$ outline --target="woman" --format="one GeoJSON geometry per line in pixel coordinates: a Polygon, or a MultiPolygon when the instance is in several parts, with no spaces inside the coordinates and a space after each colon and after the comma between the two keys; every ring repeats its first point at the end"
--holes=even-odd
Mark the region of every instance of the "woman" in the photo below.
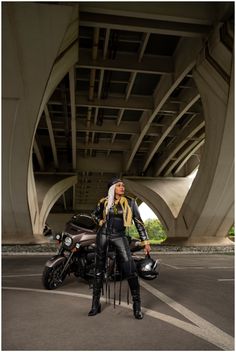
{"type": "Polygon", "coordinates": [[[133,301],[133,312],[136,319],[142,319],[143,315],[141,309],[140,292],[140,288],[135,264],[131,255],[128,240],[126,236],[126,227],[130,227],[133,220],[139,233],[140,238],[144,247],[146,254],[149,254],[151,248],[150,248],[148,236],[141,218],[139,212],[137,204],[134,199],[124,196],[125,188],[123,181],[118,178],[113,178],[108,185],[108,196],[100,200],[93,214],[93,216],[100,226],[97,234],[96,247],[96,261],[95,276],[93,286],[93,294],[92,307],[88,315],[91,316],[95,315],[101,311],[100,297],[105,268],[106,256],[106,251],[108,240],[116,249],[120,263],[122,267],[122,271],[128,281],[133,301]]]}

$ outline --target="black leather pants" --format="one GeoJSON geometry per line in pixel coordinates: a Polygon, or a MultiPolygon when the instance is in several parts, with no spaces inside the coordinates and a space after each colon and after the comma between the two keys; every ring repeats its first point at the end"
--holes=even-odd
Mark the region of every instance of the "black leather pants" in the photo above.
{"type": "Polygon", "coordinates": [[[95,275],[100,276],[104,274],[105,268],[107,245],[114,247],[116,250],[118,262],[120,267],[122,271],[123,277],[129,278],[132,277],[136,277],[137,275],[136,271],[136,267],[131,254],[127,237],[124,235],[111,235],[107,236],[107,235],[100,232],[97,236],[96,244],[97,248],[96,253],[96,264],[95,275]]]}
{"type": "Polygon", "coordinates": [[[141,311],[140,288],[138,277],[135,264],[131,254],[127,237],[123,236],[118,236],[112,235],[108,236],[101,232],[97,234],[96,246],[97,244],[96,255],[96,259],[95,274],[93,288],[93,296],[92,307],[88,315],[95,315],[101,311],[100,297],[103,280],[105,269],[107,250],[107,246],[112,245],[116,250],[120,267],[122,271],[123,277],[127,278],[131,293],[133,301],[133,309],[134,315],[136,319],[142,319],[143,315],[141,311]]]}

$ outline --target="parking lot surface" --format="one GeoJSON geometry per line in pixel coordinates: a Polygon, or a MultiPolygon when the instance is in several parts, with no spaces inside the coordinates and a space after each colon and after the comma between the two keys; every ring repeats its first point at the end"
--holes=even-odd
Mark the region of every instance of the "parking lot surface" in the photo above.
{"type": "MultiPolygon", "coordinates": [[[[112,298],[107,304],[103,296],[101,313],[91,318],[87,315],[91,305],[92,292],[87,283],[81,279],[77,279],[73,276],[67,278],[63,285],[58,289],[51,291],[44,289],[41,278],[45,262],[51,256],[47,255],[4,255],[2,262],[2,350],[126,350],[234,350],[234,256],[221,254],[171,254],[162,253],[152,255],[154,259],[158,257],[161,261],[161,268],[159,277],[152,281],[146,281],[140,280],[141,288],[142,305],[144,314],[144,320],[134,320],[131,304],[127,305],[127,284],[125,280],[122,284],[122,301],[120,306],[117,301],[114,309],[112,298]]],[[[111,283],[111,295],[113,298],[113,287],[111,283]]]]}

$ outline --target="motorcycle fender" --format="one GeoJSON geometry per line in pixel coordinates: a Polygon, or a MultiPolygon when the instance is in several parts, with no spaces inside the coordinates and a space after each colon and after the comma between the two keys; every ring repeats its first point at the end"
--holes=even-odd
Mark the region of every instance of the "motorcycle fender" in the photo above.
{"type": "Polygon", "coordinates": [[[56,264],[60,263],[61,262],[65,262],[66,260],[66,258],[64,256],[60,255],[56,255],[54,256],[47,261],[45,265],[47,267],[52,267],[56,264]]]}

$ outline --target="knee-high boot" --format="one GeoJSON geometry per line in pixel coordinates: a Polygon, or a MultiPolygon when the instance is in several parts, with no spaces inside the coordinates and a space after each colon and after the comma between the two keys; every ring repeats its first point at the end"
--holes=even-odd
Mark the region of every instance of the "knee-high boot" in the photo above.
{"type": "Polygon", "coordinates": [[[137,275],[132,277],[128,278],[128,281],[132,297],[133,301],[133,309],[134,317],[137,319],[143,319],[143,314],[141,310],[141,306],[140,291],[140,287],[137,275]]]}
{"type": "Polygon", "coordinates": [[[100,272],[99,274],[96,274],[93,284],[93,294],[92,305],[91,309],[88,314],[88,316],[93,316],[101,312],[101,307],[100,298],[103,281],[103,276],[100,272]]]}

